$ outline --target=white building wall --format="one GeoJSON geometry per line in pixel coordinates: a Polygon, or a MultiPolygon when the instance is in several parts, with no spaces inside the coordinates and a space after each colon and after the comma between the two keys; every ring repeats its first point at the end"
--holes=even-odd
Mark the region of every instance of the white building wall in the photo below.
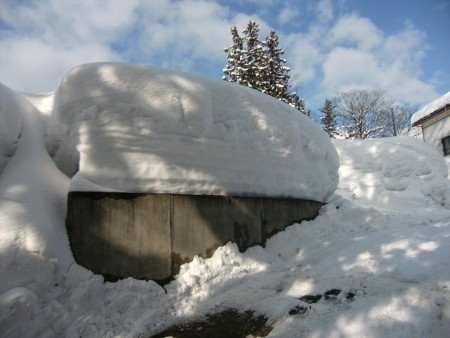
{"type": "Polygon", "coordinates": [[[447,117],[423,129],[423,133],[424,141],[429,144],[436,148],[443,155],[443,149],[441,140],[445,137],[450,135],[450,117],[447,117]]]}

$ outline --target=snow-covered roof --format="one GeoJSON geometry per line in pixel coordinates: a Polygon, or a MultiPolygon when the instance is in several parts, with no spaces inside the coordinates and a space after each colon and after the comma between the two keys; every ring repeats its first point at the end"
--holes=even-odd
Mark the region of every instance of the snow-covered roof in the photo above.
{"type": "Polygon", "coordinates": [[[412,115],[411,120],[411,124],[414,125],[419,121],[429,116],[438,110],[444,107],[449,104],[450,104],[450,91],[445,94],[424,107],[412,115]]]}

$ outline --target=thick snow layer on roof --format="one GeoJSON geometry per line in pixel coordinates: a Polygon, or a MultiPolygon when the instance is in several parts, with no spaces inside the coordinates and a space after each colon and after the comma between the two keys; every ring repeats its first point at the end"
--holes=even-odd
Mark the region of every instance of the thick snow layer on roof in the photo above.
{"type": "MultiPolygon", "coordinates": [[[[58,118],[67,132],[56,155],[61,156],[76,147],[79,153],[79,171],[72,181],[72,190],[115,190],[127,192],[140,192],[269,196],[282,196],[324,201],[335,191],[338,180],[338,160],[336,152],[327,135],[309,119],[288,105],[252,89],[223,81],[147,66],[111,63],[99,63],[80,66],[70,71],[65,77],[56,93],[58,118]]],[[[73,165],[77,164],[76,156],[68,156],[73,165]]]]}
{"type": "Polygon", "coordinates": [[[413,124],[422,119],[426,117],[434,112],[439,109],[446,106],[448,104],[450,104],[450,91],[445,94],[424,107],[412,115],[411,120],[411,124],[413,124]]]}

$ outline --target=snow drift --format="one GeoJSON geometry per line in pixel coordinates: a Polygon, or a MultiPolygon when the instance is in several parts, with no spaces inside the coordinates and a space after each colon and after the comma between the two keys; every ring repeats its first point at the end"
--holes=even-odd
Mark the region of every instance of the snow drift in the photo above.
{"type": "MultiPolygon", "coordinates": [[[[448,194],[448,180],[443,173],[443,159],[430,147],[417,140],[401,138],[361,141],[339,141],[334,143],[341,157],[339,195],[334,195],[315,220],[294,225],[272,237],[265,247],[256,246],[241,254],[234,243],[219,248],[211,259],[198,258],[182,267],[179,275],[164,288],[151,281],[128,279],[113,283],[104,283],[103,278],[88,271],[75,263],[70,251],[64,224],[65,203],[70,180],[60,173],[47,153],[51,150],[59,166],[76,171],[76,146],[83,120],[77,115],[51,113],[52,95],[26,97],[35,104],[36,110],[16,92],[0,86],[0,146],[4,168],[0,175],[0,337],[148,337],[172,325],[232,307],[240,311],[253,310],[268,317],[274,328],[269,337],[423,337],[438,338],[447,336],[450,328],[450,211],[447,202],[436,197],[448,194]],[[317,303],[307,304],[300,299],[306,295],[323,295],[317,303]],[[341,290],[340,294],[326,298],[328,290],[341,290]],[[376,198],[383,194],[387,199],[376,198]],[[386,212],[388,206],[396,207],[386,212]]],[[[99,122],[103,115],[96,111],[99,122]]],[[[90,85],[80,81],[79,87],[90,85]]],[[[229,161],[241,161],[238,156],[229,161]]],[[[83,90],[73,87],[74,92],[83,90]]]]}
{"type": "Polygon", "coordinates": [[[79,170],[72,184],[72,190],[113,190],[127,192],[153,192],[193,194],[218,194],[252,196],[290,197],[324,201],[335,191],[338,180],[338,157],[326,134],[309,119],[290,106],[250,88],[214,79],[210,79],[190,74],[144,66],[112,63],[98,63],[80,66],[70,71],[65,77],[56,93],[57,114],[67,133],[55,155],[57,159],[65,158],[63,168],[69,174],[75,172],[78,162],[75,147],[80,151],[79,170]],[[67,155],[72,148],[72,155],[67,155]]]}
{"type": "Polygon", "coordinates": [[[23,101],[23,98],[19,95],[0,83],[0,158],[0,175],[9,160],[14,154],[20,137],[22,127],[23,119],[22,115],[19,113],[22,109],[20,108],[21,100],[23,101]]]}
{"type": "Polygon", "coordinates": [[[431,146],[417,139],[409,137],[393,137],[380,139],[372,139],[357,141],[334,140],[333,143],[336,147],[340,158],[340,167],[339,171],[340,181],[338,193],[350,199],[358,200],[360,204],[389,210],[403,210],[407,208],[417,208],[424,209],[437,206],[445,206],[450,207],[450,195],[447,183],[448,168],[443,160],[443,156],[431,146]]]}

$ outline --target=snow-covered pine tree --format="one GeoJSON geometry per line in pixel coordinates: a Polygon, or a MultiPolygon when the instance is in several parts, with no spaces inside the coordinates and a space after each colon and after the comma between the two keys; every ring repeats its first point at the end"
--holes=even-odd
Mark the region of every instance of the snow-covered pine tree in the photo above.
{"type": "Polygon", "coordinates": [[[324,105],[320,110],[323,114],[320,119],[321,119],[322,128],[330,137],[331,138],[335,138],[336,135],[338,135],[337,128],[337,123],[336,119],[337,115],[335,111],[334,110],[334,106],[331,100],[327,99],[326,98],[324,105]]]}
{"type": "Polygon", "coordinates": [[[254,88],[260,91],[264,89],[261,82],[262,77],[261,70],[261,64],[263,56],[263,48],[260,41],[258,39],[259,28],[256,22],[250,21],[243,32],[244,36],[242,38],[239,34],[236,27],[232,27],[231,30],[233,45],[224,49],[227,54],[227,64],[223,71],[227,75],[222,78],[228,81],[234,82],[254,88]]]}
{"type": "Polygon", "coordinates": [[[232,27],[231,30],[233,45],[224,49],[225,52],[228,53],[227,58],[227,63],[226,68],[222,71],[227,75],[222,78],[225,80],[242,84],[246,76],[245,73],[246,64],[245,55],[246,51],[244,49],[244,40],[239,34],[236,27],[232,27]]]}
{"type": "Polygon", "coordinates": [[[301,112],[309,116],[309,111],[305,110],[304,100],[303,102],[294,91],[289,94],[290,68],[283,65],[288,61],[282,57],[284,50],[279,47],[279,38],[275,31],[271,31],[264,42],[258,39],[259,28],[255,21],[250,21],[243,33],[244,37],[239,36],[236,26],[231,28],[233,45],[223,50],[228,54],[227,59],[228,63],[223,71],[227,75],[222,78],[228,81],[234,82],[251,87],[289,104],[301,112]]]}
{"type": "Polygon", "coordinates": [[[305,111],[304,101],[300,99],[296,93],[294,92],[289,93],[290,83],[290,68],[285,66],[287,60],[282,57],[285,53],[283,49],[279,47],[279,38],[276,32],[272,30],[263,43],[265,47],[264,60],[262,69],[265,71],[264,76],[266,88],[264,92],[289,104],[301,112],[309,116],[309,111],[305,111]]]}
{"type": "Polygon", "coordinates": [[[244,41],[246,44],[246,52],[244,58],[245,62],[244,71],[245,76],[243,80],[243,84],[256,89],[260,91],[264,91],[264,52],[263,47],[261,42],[258,38],[259,28],[257,23],[251,20],[243,32],[245,34],[244,41]]]}
{"type": "Polygon", "coordinates": [[[310,117],[310,110],[306,110],[304,101],[300,99],[298,95],[294,92],[293,92],[289,94],[289,100],[288,104],[289,104],[295,108],[302,113],[309,117],[310,117]]]}
{"type": "Polygon", "coordinates": [[[263,74],[264,92],[272,96],[286,101],[287,97],[287,91],[289,87],[289,81],[290,77],[289,73],[290,69],[283,65],[288,61],[281,56],[284,54],[284,50],[278,47],[279,43],[279,39],[275,31],[272,30],[263,43],[265,47],[265,52],[263,58],[263,65],[260,70],[263,74]]]}

